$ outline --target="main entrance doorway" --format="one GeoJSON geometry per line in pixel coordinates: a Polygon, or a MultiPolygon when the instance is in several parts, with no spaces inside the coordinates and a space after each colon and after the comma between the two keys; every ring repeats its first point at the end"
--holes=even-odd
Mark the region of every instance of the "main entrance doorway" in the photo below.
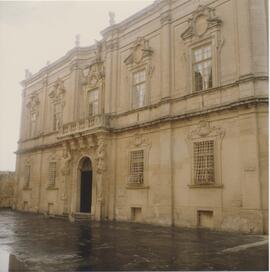
{"type": "Polygon", "coordinates": [[[81,171],[80,190],[80,212],[91,213],[92,195],[92,171],[91,162],[89,158],[85,158],[82,163],[81,171]]]}

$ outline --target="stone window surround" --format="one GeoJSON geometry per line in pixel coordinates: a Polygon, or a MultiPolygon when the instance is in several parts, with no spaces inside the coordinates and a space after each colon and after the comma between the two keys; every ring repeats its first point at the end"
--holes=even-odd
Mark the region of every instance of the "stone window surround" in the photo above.
{"type": "Polygon", "coordinates": [[[196,47],[200,47],[209,44],[211,45],[212,59],[212,88],[219,87],[220,85],[220,53],[224,43],[224,39],[221,39],[221,29],[222,21],[215,14],[215,9],[209,6],[199,5],[197,9],[193,12],[192,16],[188,20],[188,28],[181,34],[182,42],[184,42],[185,48],[183,53],[185,57],[186,61],[187,68],[187,77],[189,77],[187,84],[187,91],[190,90],[190,94],[196,92],[195,88],[195,84],[193,74],[193,52],[196,47]]]}
{"type": "Polygon", "coordinates": [[[189,188],[223,188],[222,177],[222,143],[225,133],[223,129],[210,126],[210,121],[200,121],[199,126],[188,135],[187,140],[188,149],[191,159],[191,163],[190,167],[191,171],[191,179],[188,185],[189,188]],[[214,177],[215,183],[211,184],[196,184],[194,176],[194,160],[193,147],[195,142],[200,142],[202,141],[214,141],[214,155],[215,159],[214,166],[215,167],[214,172],[214,177]]]}
{"type": "Polygon", "coordinates": [[[195,50],[206,46],[211,46],[211,55],[212,64],[211,62],[212,68],[212,87],[208,89],[218,87],[220,85],[219,68],[219,64],[218,66],[219,61],[219,57],[217,53],[216,46],[216,39],[215,35],[209,38],[201,39],[200,40],[190,44],[187,50],[187,53],[189,57],[188,59],[190,60],[188,64],[190,77],[189,79],[190,83],[189,84],[191,88],[191,92],[201,92],[207,90],[207,89],[203,89],[199,91],[196,91],[194,74],[193,71],[193,63],[194,65],[193,59],[193,55],[195,50]]]}

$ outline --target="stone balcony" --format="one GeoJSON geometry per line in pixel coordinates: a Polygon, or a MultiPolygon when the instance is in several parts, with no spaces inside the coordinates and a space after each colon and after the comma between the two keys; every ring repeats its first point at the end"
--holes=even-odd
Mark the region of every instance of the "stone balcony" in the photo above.
{"type": "Polygon", "coordinates": [[[81,120],[68,123],[64,124],[60,130],[59,133],[58,138],[62,138],[70,136],[73,136],[77,134],[85,134],[91,131],[91,130],[102,129],[108,129],[109,127],[109,116],[105,115],[99,115],[91,117],[85,119],[81,119],[81,120]]]}

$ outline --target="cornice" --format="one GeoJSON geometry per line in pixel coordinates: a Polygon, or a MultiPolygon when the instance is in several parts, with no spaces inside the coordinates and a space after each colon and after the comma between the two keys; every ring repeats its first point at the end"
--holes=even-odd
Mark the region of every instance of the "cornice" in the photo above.
{"type": "Polygon", "coordinates": [[[86,53],[91,54],[89,53],[94,53],[95,48],[95,44],[85,47],[76,47],[70,50],[62,57],[58,59],[52,63],[42,68],[37,72],[31,76],[31,77],[20,82],[21,86],[25,87],[30,84],[37,80],[41,80],[44,76],[46,76],[53,71],[59,67],[60,67],[69,62],[72,61],[75,56],[79,57],[81,53],[86,53]]]}

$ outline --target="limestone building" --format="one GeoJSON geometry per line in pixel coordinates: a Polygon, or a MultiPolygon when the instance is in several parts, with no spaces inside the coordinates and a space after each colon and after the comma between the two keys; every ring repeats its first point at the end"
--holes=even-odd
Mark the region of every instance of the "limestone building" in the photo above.
{"type": "Polygon", "coordinates": [[[114,23],[112,13],[110,26],[102,31],[102,40],[88,47],[80,47],[78,39],[75,47],[60,59],[48,65],[33,75],[28,72],[23,82],[21,130],[17,153],[16,176],[16,200],[14,209],[66,216],[84,216],[98,220],[134,221],[154,224],[193,227],[206,227],[225,230],[262,233],[267,231],[268,209],[268,31],[267,1],[205,0],[159,0],[120,23],[114,23]]]}

